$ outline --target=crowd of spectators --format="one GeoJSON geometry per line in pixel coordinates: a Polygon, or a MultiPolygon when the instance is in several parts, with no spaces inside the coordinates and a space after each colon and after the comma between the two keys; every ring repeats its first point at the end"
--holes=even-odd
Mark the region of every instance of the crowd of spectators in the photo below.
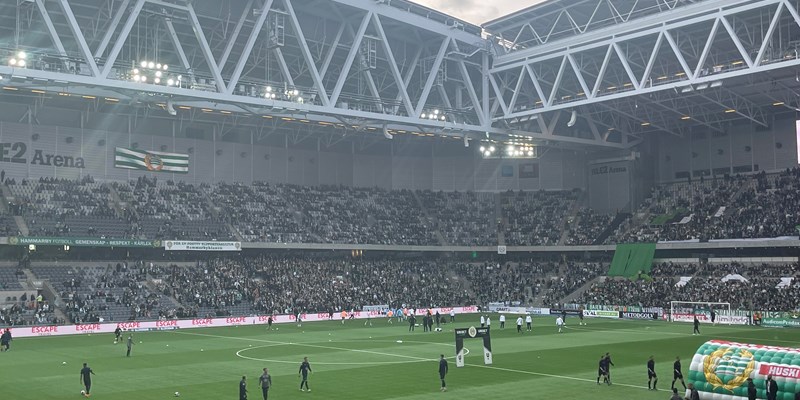
{"type": "Polygon", "coordinates": [[[63,310],[69,321],[76,323],[104,322],[125,320],[158,319],[162,314],[171,312],[169,301],[148,286],[147,281],[153,277],[149,274],[157,271],[156,267],[137,262],[132,264],[120,263],[113,265],[89,267],[62,267],[58,266],[40,267],[31,267],[38,278],[50,281],[64,303],[63,310]]]}
{"type": "Polygon", "coordinates": [[[796,264],[758,264],[748,265],[737,263],[725,264],[661,264],[654,268],[651,279],[607,279],[593,284],[576,302],[586,304],[611,305],[637,305],[669,308],[671,301],[714,302],[730,303],[732,308],[767,310],[794,310],[798,309],[797,297],[800,293],[800,283],[797,278],[800,267],[796,264]],[[792,283],[784,286],[779,285],[780,278],[794,277],[792,283]],[[741,275],[743,279],[734,278],[722,281],[730,275],[741,275]],[[680,282],[678,277],[692,277],[688,282],[680,282]]]}
{"type": "Polygon", "coordinates": [[[167,292],[184,305],[197,309],[201,316],[237,314],[307,312],[331,312],[343,310],[360,309],[367,305],[392,305],[411,304],[422,307],[464,304],[471,300],[466,284],[454,272],[453,268],[432,261],[337,259],[306,257],[259,256],[213,259],[192,268],[173,266],[167,271],[165,280],[167,292]]]}
{"type": "Polygon", "coordinates": [[[702,241],[718,239],[774,238],[784,236],[797,236],[800,221],[800,168],[794,168],[770,175],[763,172],[753,175],[741,175],[717,177],[698,181],[676,183],[655,187],[650,197],[641,204],[639,212],[647,214],[651,217],[646,224],[629,226],[618,231],[612,241],[619,242],[683,241],[690,240],[702,241]]]}
{"type": "Polygon", "coordinates": [[[565,296],[569,295],[595,278],[608,272],[609,265],[602,263],[587,263],[567,262],[556,278],[549,282],[546,290],[544,294],[543,303],[556,308],[565,296]]]}
{"type": "Polygon", "coordinates": [[[580,192],[576,191],[557,191],[550,192],[541,191],[537,192],[506,192],[501,195],[501,204],[503,219],[501,228],[504,233],[506,244],[511,245],[555,245],[559,243],[564,227],[566,218],[573,209],[580,192]]]}
{"type": "Polygon", "coordinates": [[[456,265],[457,272],[467,280],[471,286],[474,297],[478,304],[487,304],[491,302],[502,302],[506,304],[532,304],[543,291],[549,288],[553,278],[559,274],[559,264],[554,262],[542,262],[526,261],[528,262],[507,263],[503,264],[495,263],[470,264],[466,263],[456,265]]]}
{"type": "Polygon", "coordinates": [[[432,226],[441,233],[446,243],[452,245],[466,245],[470,246],[489,245],[497,243],[497,222],[495,216],[495,203],[494,194],[490,193],[460,192],[446,192],[420,191],[418,196],[423,206],[434,221],[432,226]]]}
{"type": "Polygon", "coordinates": [[[31,236],[72,236],[116,238],[259,241],[277,243],[336,243],[345,244],[493,246],[504,242],[508,245],[581,245],[605,243],[733,239],[796,236],[800,217],[800,167],[773,174],[734,175],[656,186],[637,211],[638,218],[622,221],[612,216],[576,206],[585,196],[579,190],[491,193],[393,190],[339,186],[306,186],[260,183],[246,185],[233,183],[195,184],[143,177],[127,182],[101,183],[89,177],[73,180],[50,178],[5,182],[14,200],[8,204],[7,214],[0,213],[0,234],[18,234],[22,228],[12,219],[15,215],[23,218],[31,236]],[[616,228],[615,232],[607,238],[609,228],[616,228]]]}
{"type": "Polygon", "coordinates": [[[608,227],[613,218],[613,215],[597,213],[588,208],[581,208],[573,220],[569,220],[567,226],[568,236],[565,244],[570,245],[590,245],[595,244],[595,242],[608,227]]]}

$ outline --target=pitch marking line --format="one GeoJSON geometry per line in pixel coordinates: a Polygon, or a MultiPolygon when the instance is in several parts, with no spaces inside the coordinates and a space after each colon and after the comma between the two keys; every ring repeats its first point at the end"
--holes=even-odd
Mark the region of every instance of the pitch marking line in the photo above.
{"type": "MultiPolygon", "coordinates": [[[[655,331],[642,331],[631,329],[592,329],[587,327],[581,328],[577,328],[573,326],[565,326],[565,329],[576,330],[574,331],[597,332],[624,332],[637,334],[660,335],[687,336],[694,336],[688,333],[655,331]]],[[[711,336],[717,338],[743,340],[766,340],[763,338],[758,338],[724,335],[704,334],[700,336],[711,336]]],[[[765,339],[771,341],[783,343],[790,343],[795,344],[800,343],[799,341],[784,340],[776,339],[765,339]]],[[[779,329],[777,328],[771,328],[767,327],[766,329],[779,329]]]]}
{"type": "Polygon", "coordinates": [[[368,350],[356,349],[352,349],[333,346],[316,345],[307,343],[285,342],[275,341],[263,339],[250,338],[234,337],[218,335],[183,332],[176,332],[173,333],[179,334],[199,336],[219,338],[239,340],[259,342],[264,343],[268,343],[276,345],[292,345],[342,351],[346,351],[370,354],[393,357],[405,358],[415,360],[411,362],[428,361],[436,361],[436,359],[388,353],[379,352],[368,350]]]}
{"type": "MultiPolygon", "coordinates": [[[[467,366],[481,368],[498,370],[502,371],[518,373],[538,376],[561,379],[577,381],[596,383],[596,380],[560,375],[551,374],[505,368],[487,365],[471,364],[467,364],[467,366]]],[[[620,386],[639,389],[644,389],[644,386],[633,385],[621,383],[614,383],[610,386],[620,386]]],[[[657,389],[657,391],[667,391],[663,389],[657,389]]]]}
{"type": "MultiPolygon", "coordinates": [[[[408,362],[435,361],[437,360],[419,357],[394,354],[364,350],[343,348],[339,347],[308,344],[306,343],[282,342],[263,339],[235,337],[218,335],[184,332],[172,331],[176,334],[180,334],[228,339],[270,343],[274,345],[294,345],[319,348],[344,351],[360,352],[365,353],[388,356],[415,359],[408,362]]],[[[509,372],[560,379],[596,383],[596,380],[575,377],[512,369],[487,365],[467,364],[467,366],[472,367],[491,369],[509,372]]],[[[640,389],[644,389],[644,386],[633,385],[621,383],[615,383],[612,385],[640,389]]],[[[255,348],[249,348],[238,351],[236,355],[242,358],[258,361],[266,361],[239,355],[239,352],[255,348]]],[[[271,362],[277,362],[274,360],[268,360],[271,362]]],[[[662,388],[657,391],[665,391],[662,388]]],[[[269,346],[259,346],[263,348],[269,346]]],[[[418,343],[426,343],[424,342],[415,342],[418,343]]],[[[321,364],[319,361],[315,363],[321,364]]]]}

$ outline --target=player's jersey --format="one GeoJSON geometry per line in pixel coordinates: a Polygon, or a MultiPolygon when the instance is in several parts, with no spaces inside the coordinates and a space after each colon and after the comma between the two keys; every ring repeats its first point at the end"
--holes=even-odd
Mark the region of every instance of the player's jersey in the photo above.
{"type": "Polygon", "coordinates": [[[307,375],[311,370],[311,368],[309,362],[305,361],[303,362],[302,362],[300,367],[299,372],[303,374],[303,375],[307,375]]]}
{"type": "Polygon", "coordinates": [[[517,322],[516,320],[517,324],[518,325],[520,325],[521,326],[523,322],[523,321],[522,317],[518,317],[517,322]]]}
{"type": "Polygon", "coordinates": [[[526,323],[530,323],[532,322],[532,318],[529,314],[525,319],[526,323]]]}
{"type": "Polygon", "coordinates": [[[560,317],[558,317],[556,321],[556,325],[560,326],[563,325],[563,319],[560,317]]]}
{"type": "Polygon", "coordinates": [[[682,374],[681,369],[681,365],[680,361],[675,361],[673,367],[675,373],[678,374],[682,374]]]}
{"type": "Polygon", "coordinates": [[[653,360],[649,360],[647,363],[647,367],[649,372],[655,372],[655,368],[654,366],[655,364],[653,360]]]}

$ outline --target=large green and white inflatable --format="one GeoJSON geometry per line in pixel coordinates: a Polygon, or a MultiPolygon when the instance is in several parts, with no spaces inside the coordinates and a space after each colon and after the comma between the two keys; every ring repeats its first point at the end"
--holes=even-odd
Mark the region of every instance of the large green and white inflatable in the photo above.
{"type": "Polygon", "coordinates": [[[772,375],[778,385],[779,390],[777,400],[794,400],[795,393],[800,391],[800,349],[729,342],[725,341],[711,340],[702,345],[697,351],[692,360],[687,381],[694,383],[699,392],[701,400],[747,400],[747,378],[752,378],[757,390],[759,399],[766,399],[766,381],[768,375],[772,375]]]}

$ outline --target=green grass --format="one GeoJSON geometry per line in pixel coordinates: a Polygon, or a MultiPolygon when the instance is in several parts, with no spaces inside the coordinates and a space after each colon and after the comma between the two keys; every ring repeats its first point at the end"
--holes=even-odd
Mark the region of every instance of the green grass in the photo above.
{"type": "MultiPolygon", "coordinates": [[[[182,393],[181,399],[235,399],[238,394],[238,380],[247,374],[251,399],[262,399],[257,379],[263,367],[270,368],[274,386],[270,393],[272,399],[426,399],[432,397],[532,398],[534,392],[551,399],[605,399],[627,400],[666,399],[671,377],[671,362],[677,354],[684,359],[684,373],[688,372],[689,360],[702,343],[712,338],[795,347],[800,344],[797,330],[747,327],[702,326],[703,336],[691,336],[691,325],[646,321],[587,320],[589,326],[574,326],[572,317],[568,320],[569,330],[557,335],[552,317],[535,318],[533,334],[517,334],[512,322],[502,331],[495,316],[492,337],[494,365],[482,365],[481,340],[467,341],[466,346],[470,351],[465,368],[455,368],[452,326],[447,325],[442,333],[407,332],[407,325],[376,320],[373,327],[365,327],[363,321],[304,323],[301,329],[293,325],[278,325],[278,330],[269,332],[262,326],[197,329],[161,332],[133,333],[136,341],[132,357],[126,358],[124,344],[113,345],[113,334],[14,339],[10,353],[0,353],[3,399],[80,399],[79,369],[82,362],[88,362],[95,372],[92,398],[122,400],[169,399],[176,390],[182,393]],[[598,357],[607,351],[612,353],[614,385],[598,387],[595,383],[598,357]],[[661,392],[647,392],[645,361],[650,354],[656,356],[661,392]],[[451,358],[447,393],[438,393],[437,359],[440,352],[451,358]],[[299,392],[298,366],[303,356],[308,356],[313,369],[310,379],[311,393],[299,392]]],[[[456,326],[470,326],[467,316],[459,316],[456,326]]]]}

